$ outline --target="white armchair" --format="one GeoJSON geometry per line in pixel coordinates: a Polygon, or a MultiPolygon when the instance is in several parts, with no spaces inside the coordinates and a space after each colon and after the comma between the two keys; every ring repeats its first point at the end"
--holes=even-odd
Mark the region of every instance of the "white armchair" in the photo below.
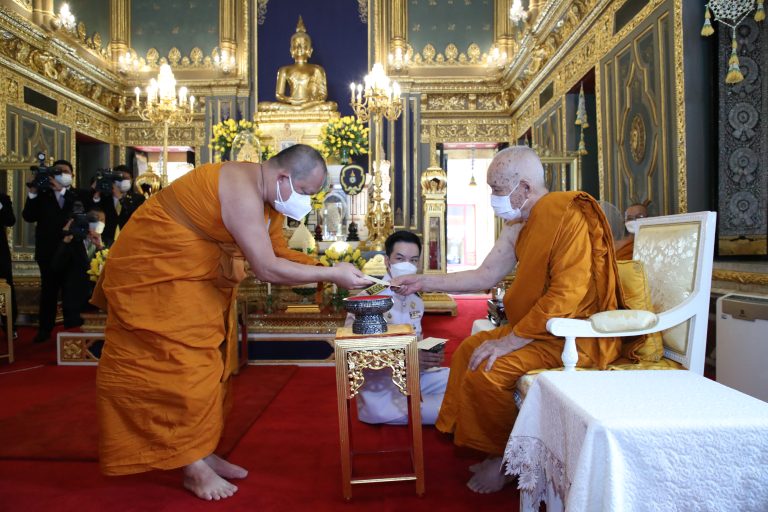
{"type": "Polygon", "coordinates": [[[699,212],[695,213],[638,219],[638,230],[635,235],[633,259],[641,261],[645,268],[656,320],[646,314],[629,314],[620,311],[598,314],[613,321],[619,328],[599,327],[601,318],[597,315],[590,320],[554,318],[546,322],[549,333],[566,338],[562,357],[565,371],[574,371],[577,357],[575,338],[580,337],[636,336],[661,331],[664,347],[664,357],[680,363],[690,371],[703,374],[704,367],[714,245],[716,212],[699,212]]]}

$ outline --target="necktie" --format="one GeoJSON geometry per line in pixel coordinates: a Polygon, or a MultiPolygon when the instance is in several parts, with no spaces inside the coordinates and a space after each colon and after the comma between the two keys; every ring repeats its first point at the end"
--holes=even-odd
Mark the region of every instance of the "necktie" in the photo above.
{"type": "Polygon", "coordinates": [[[65,200],[64,196],[66,191],[64,190],[63,190],[59,192],[56,192],[57,200],[59,207],[62,208],[64,207],[64,200],[65,200]]]}
{"type": "Polygon", "coordinates": [[[88,258],[89,260],[93,258],[95,254],[96,250],[96,245],[89,241],[86,242],[86,247],[88,258]]]}

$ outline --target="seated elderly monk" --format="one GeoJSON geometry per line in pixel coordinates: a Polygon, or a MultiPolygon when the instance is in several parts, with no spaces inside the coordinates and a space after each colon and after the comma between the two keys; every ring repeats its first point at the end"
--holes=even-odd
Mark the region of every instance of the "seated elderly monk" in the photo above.
{"type": "MultiPolygon", "coordinates": [[[[393,284],[400,285],[399,293],[439,290],[451,292],[466,292],[490,288],[517,267],[515,280],[506,293],[504,301],[508,324],[493,330],[479,333],[464,340],[452,357],[449,383],[436,425],[439,430],[453,434],[455,444],[476,449],[489,455],[485,461],[470,468],[474,473],[467,485],[476,492],[485,493],[499,491],[506,481],[501,469],[501,457],[517,415],[513,394],[517,379],[532,369],[560,367],[563,342],[546,331],[547,320],[554,317],[585,318],[595,313],[623,306],[610,229],[598,203],[585,192],[548,192],[545,185],[543,167],[535,152],[526,146],[506,148],[496,155],[487,170],[487,182],[492,191],[491,203],[496,215],[508,221],[491,252],[477,270],[441,275],[412,275],[393,280],[393,284]]],[[[619,356],[621,343],[617,338],[584,339],[577,339],[578,366],[603,368],[619,356]]]]}
{"type": "Polygon", "coordinates": [[[132,218],[113,247],[92,301],[107,311],[105,342],[97,373],[98,406],[100,422],[100,464],[107,475],[123,475],[158,469],[183,468],[183,485],[201,499],[218,500],[232,496],[238,488],[227,480],[247,477],[247,471],[213,454],[222,433],[229,370],[225,342],[235,330],[233,310],[236,286],[243,277],[245,259],[258,279],[287,284],[329,281],[347,288],[361,288],[369,283],[350,263],[329,267],[302,265],[277,257],[269,241],[265,204],[296,220],[310,212],[310,195],[319,191],[328,174],[323,159],[312,147],[298,144],[284,150],[265,163],[229,162],[200,166],[152,196],[132,218]]]}
{"type": "Polygon", "coordinates": [[[648,207],[649,201],[642,203],[634,203],[627,208],[624,215],[625,227],[627,232],[625,237],[618,241],[615,245],[616,260],[629,260],[633,259],[634,241],[634,235],[636,231],[636,220],[647,217],[648,215],[648,207]]]}

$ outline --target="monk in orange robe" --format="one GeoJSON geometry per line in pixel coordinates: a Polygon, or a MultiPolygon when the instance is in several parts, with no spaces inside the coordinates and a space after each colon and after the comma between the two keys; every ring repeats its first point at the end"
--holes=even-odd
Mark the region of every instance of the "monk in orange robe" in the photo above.
{"type": "Polygon", "coordinates": [[[625,212],[624,219],[628,235],[615,244],[616,256],[617,260],[633,260],[634,239],[635,225],[634,221],[648,216],[648,211],[647,207],[649,202],[647,201],[643,203],[636,203],[629,206],[625,212]]]}
{"type": "Polygon", "coordinates": [[[269,205],[265,205],[265,222],[268,228],[270,240],[276,257],[307,265],[320,265],[319,260],[314,256],[290,248],[283,232],[283,225],[286,217],[269,205]]]}
{"type": "MultiPolygon", "coordinates": [[[[541,163],[533,149],[522,146],[507,148],[497,154],[487,171],[487,181],[492,190],[492,205],[496,214],[507,222],[491,252],[477,270],[441,275],[408,276],[392,281],[402,286],[398,293],[439,290],[453,292],[467,292],[491,288],[516,268],[515,280],[506,293],[504,303],[508,324],[493,330],[479,333],[464,340],[452,357],[449,382],[436,425],[439,430],[454,434],[454,443],[489,454],[485,462],[471,467],[474,475],[467,484],[476,492],[485,493],[500,490],[506,481],[500,470],[502,454],[517,415],[513,394],[518,378],[533,369],[562,367],[563,340],[548,333],[545,327],[548,319],[556,317],[582,318],[623,305],[618,279],[610,228],[598,203],[585,192],[547,192],[541,163]]],[[[578,366],[604,368],[620,355],[620,340],[615,338],[585,339],[577,339],[578,366]]]]}
{"type": "Polygon", "coordinates": [[[214,455],[224,425],[223,401],[230,368],[226,359],[231,352],[223,345],[236,327],[233,314],[236,286],[244,275],[244,259],[259,280],[289,284],[329,281],[350,289],[369,285],[358,269],[348,264],[331,267],[300,265],[274,255],[265,220],[265,205],[274,205],[276,210],[299,220],[309,211],[309,196],[322,188],[327,173],[323,158],[309,146],[296,144],[262,164],[235,162],[200,166],[151,197],[133,216],[112,248],[92,301],[108,311],[104,346],[97,373],[98,405],[101,431],[100,462],[105,475],[122,475],[158,469],[183,468],[184,486],[201,499],[218,500],[231,496],[238,488],[227,480],[246,477],[247,471],[214,455]]]}

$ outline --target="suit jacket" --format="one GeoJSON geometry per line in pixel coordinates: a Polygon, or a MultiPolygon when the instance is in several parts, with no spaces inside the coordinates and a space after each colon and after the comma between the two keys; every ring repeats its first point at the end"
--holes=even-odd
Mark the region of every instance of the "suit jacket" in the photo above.
{"type": "Polygon", "coordinates": [[[99,208],[105,213],[105,228],[102,234],[102,239],[105,244],[109,246],[114,242],[115,234],[118,226],[122,229],[128,221],[133,213],[144,203],[145,199],[143,195],[132,192],[128,192],[119,200],[122,206],[120,214],[117,213],[114,196],[103,197],[99,202],[95,203],[95,207],[99,208]]]}
{"type": "Polygon", "coordinates": [[[15,225],[16,219],[11,200],[7,194],[0,193],[0,203],[2,207],[0,210],[0,278],[5,278],[11,275],[11,254],[9,248],[7,236],[7,228],[15,225]]]}
{"type": "Polygon", "coordinates": [[[63,207],[59,207],[54,191],[51,189],[39,192],[35,198],[28,198],[25,203],[22,214],[25,221],[36,223],[35,232],[35,259],[39,262],[47,263],[51,261],[63,236],[62,229],[71,215],[75,201],[81,201],[86,211],[93,207],[91,190],[77,189],[70,187],[65,193],[63,207]]]}

